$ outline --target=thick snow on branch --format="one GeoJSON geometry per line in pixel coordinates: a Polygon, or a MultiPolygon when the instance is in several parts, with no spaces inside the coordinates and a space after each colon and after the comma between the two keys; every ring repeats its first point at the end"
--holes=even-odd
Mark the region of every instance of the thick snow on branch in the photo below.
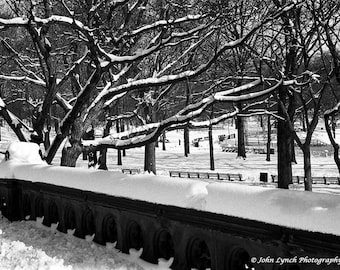
{"type": "Polygon", "coordinates": [[[130,32],[124,34],[117,39],[119,40],[123,39],[122,38],[134,36],[153,29],[161,27],[174,25],[179,24],[186,22],[194,21],[202,19],[206,17],[206,15],[187,15],[187,16],[180,18],[176,19],[164,20],[160,20],[148,25],[146,25],[140,28],[130,32]]]}
{"type": "Polygon", "coordinates": [[[151,54],[156,51],[160,47],[161,43],[155,45],[143,50],[139,50],[133,55],[120,56],[112,54],[113,53],[108,53],[104,50],[98,45],[99,51],[104,55],[105,55],[109,62],[105,61],[101,62],[101,66],[104,67],[105,67],[110,63],[126,63],[133,62],[151,54]]]}
{"type": "Polygon", "coordinates": [[[17,127],[20,125],[22,126],[26,129],[31,132],[33,132],[32,128],[31,128],[28,126],[19,118],[14,114],[8,110],[7,111],[11,119],[13,125],[17,127]]]}
{"type": "Polygon", "coordinates": [[[52,15],[51,17],[45,18],[33,17],[33,21],[37,22],[38,23],[46,25],[57,24],[61,24],[75,27],[78,30],[86,34],[87,34],[93,30],[90,29],[81,22],[78,20],[65,16],[56,15],[52,15]]]}
{"type": "Polygon", "coordinates": [[[238,87],[223,91],[216,93],[215,97],[218,99],[228,95],[238,93],[245,90],[250,89],[256,86],[261,84],[261,80],[260,78],[255,80],[254,81],[238,87]]]}
{"type": "Polygon", "coordinates": [[[141,126],[129,131],[118,133],[113,133],[106,137],[94,140],[83,141],[84,146],[102,146],[114,148],[132,148],[144,145],[148,142],[152,141],[160,135],[164,129],[170,130],[175,129],[181,128],[184,123],[189,124],[190,127],[194,128],[203,127],[207,127],[213,125],[230,118],[236,116],[239,111],[236,108],[234,112],[227,113],[207,121],[187,121],[196,115],[200,115],[204,109],[200,109],[186,116],[176,115],[158,123],[154,123],[148,124],[141,126]]]}
{"type": "Polygon", "coordinates": [[[42,80],[33,79],[27,76],[15,76],[1,75],[0,73],[0,79],[4,80],[19,81],[25,81],[33,83],[39,86],[46,87],[46,83],[42,80]]]}
{"type": "Polygon", "coordinates": [[[253,110],[248,113],[237,114],[239,115],[238,116],[244,117],[248,117],[260,115],[270,115],[277,119],[282,120],[283,120],[284,122],[285,118],[278,115],[274,112],[266,110],[253,110]]]}
{"type": "Polygon", "coordinates": [[[172,32],[167,38],[162,38],[162,32],[159,32],[149,43],[146,48],[137,51],[132,55],[128,55],[120,56],[112,54],[107,52],[98,45],[97,46],[101,54],[105,56],[108,61],[102,61],[101,64],[102,67],[106,67],[110,64],[117,63],[130,63],[145,57],[159,50],[161,46],[165,46],[173,40],[177,38],[184,39],[188,37],[192,38],[194,34],[203,30],[211,24],[204,24],[183,32],[172,32]]]}
{"type": "Polygon", "coordinates": [[[58,93],[57,93],[55,98],[58,104],[63,108],[65,109],[63,110],[69,111],[74,107],[58,93]]]}
{"type": "Polygon", "coordinates": [[[195,75],[195,71],[186,71],[179,74],[173,75],[166,75],[159,78],[147,78],[134,81],[115,87],[113,87],[107,90],[107,93],[102,97],[106,100],[105,106],[109,106],[110,104],[110,100],[113,96],[121,93],[127,91],[144,87],[158,86],[168,84],[176,81],[177,80],[182,80],[192,76],[195,75]]]}
{"type": "MultiPolygon", "coordinates": [[[[277,88],[283,84],[283,79],[281,79],[277,84],[273,86],[263,90],[252,93],[245,94],[237,96],[222,96],[217,94],[216,99],[220,101],[241,101],[253,99],[258,97],[263,96],[272,92],[277,89],[277,88]]],[[[249,83],[247,88],[241,90],[249,89],[257,85],[256,83],[249,83]]]]}
{"type": "Polygon", "coordinates": [[[0,18],[0,26],[26,26],[28,24],[29,20],[26,18],[17,17],[15,18],[8,19],[0,18]]]}
{"type": "Polygon", "coordinates": [[[31,20],[36,23],[41,24],[48,26],[48,25],[57,24],[66,25],[76,29],[77,30],[81,32],[87,36],[91,33],[92,30],[90,29],[81,22],[80,21],[70,17],[57,15],[53,15],[47,18],[40,18],[35,16],[30,19],[21,17],[17,17],[9,19],[0,18],[0,26],[9,27],[16,27],[20,26],[25,27],[32,23],[31,20]]]}
{"type": "Polygon", "coordinates": [[[223,121],[233,117],[237,115],[239,112],[240,111],[236,108],[235,107],[235,111],[221,115],[217,117],[204,121],[190,121],[189,123],[189,127],[192,128],[201,128],[208,127],[212,125],[215,125],[223,121]]]}
{"type": "Polygon", "coordinates": [[[148,124],[138,128],[136,131],[130,131],[123,133],[116,134],[112,134],[104,138],[86,142],[87,144],[91,144],[96,146],[100,145],[104,145],[108,147],[117,148],[131,148],[146,145],[144,144],[148,142],[153,141],[161,134],[163,130],[171,127],[177,125],[187,122],[201,115],[207,107],[213,102],[212,98],[199,102],[196,106],[191,105],[189,109],[181,111],[175,115],[158,123],[154,123],[148,124]]]}

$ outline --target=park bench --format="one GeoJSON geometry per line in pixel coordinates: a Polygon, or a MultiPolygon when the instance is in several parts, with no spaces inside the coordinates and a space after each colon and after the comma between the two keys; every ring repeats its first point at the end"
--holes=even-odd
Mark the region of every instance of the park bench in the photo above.
{"type": "Polygon", "coordinates": [[[122,169],[122,172],[128,174],[138,174],[140,173],[140,169],[132,168],[126,168],[122,169]]]}
{"type": "Polygon", "coordinates": [[[237,181],[242,181],[242,175],[240,174],[223,173],[205,172],[197,172],[179,171],[169,171],[170,177],[190,178],[212,179],[220,180],[237,181]]]}
{"type": "Polygon", "coordinates": [[[266,153],[264,148],[254,148],[253,151],[255,154],[265,154],[266,153]]]}
{"type": "Polygon", "coordinates": [[[187,178],[200,178],[200,174],[197,172],[178,171],[170,171],[169,174],[170,172],[170,177],[174,177],[187,178]]]}
{"type": "Polygon", "coordinates": [[[237,181],[242,181],[242,176],[241,174],[237,174],[223,173],[219,173],[219,175],[218,179],[220,180],[237,181]]]}
{"type": "Polygon", "coordinates": [[[237,147],[222,147],[222,151],[225,152],[237,152],[237,147]]]}
{"type": "MultiPolygon", "coordinates": [[[[295,183],[299,184],[304,182],[304,176],[292,176],[292,180],[294,184],[295,183]]],[[[272,182],[277,183],[278,181],[278,176],[276,175],[271,175],[272,181],[272,182]]]]}
{"type": "Polygon", "coordinates": [[[326,177],[327,181],[326,184],[336,184],[340,185],[340,177],[326,177]]]}
{"type": "MultiPolygon", "coordinates": [[[[264,154],[266,154],[266,149],[262,148],[255,148],[247,147],[246,150],[247,153],[264,154]]],[[[222,146],[222,152],[237,152],[237,147],[229,146],[222,146]]],[[[274,150],[272,147],[270,150],[270,154],[274,154],[274,150]]]]}
{"type": "MultiPolygon", "coordinates": [[[[325,184],[327,185],[332,184],[336,184],[340,185],[340,177],[335,177],[319,176],[316,176],[312,177],[312,183],[315,184],[325,184]]],[[[301,184],[304,183],[304,176],[293,176],[293,183],[301,184]]],[[[278,176],[276,175],[271,175],[272,179],[272,181],[276,183],[278,180],[278,176]]]]}
{"type": "Polygon", "coordinates": [[[328,177],[322,176],[324,177],[312,177],[313,184],[327,184],[325,185],[334,184],[338,184],[339,186],[340,182],[340,178],[338,177],[328,177]]]}
{"type": "MultiPolygon", "coordinates": [[[[264,148],[253,148],[253,152],[256,154],[266,154],[266,149],[264,148]]],[[[274,148],[270,148],[270,154],[274,154],[275,150],[274,152],[274,148]]]]}
{"type": "Polygon", "coordinates": [[[210,173],[209,171],[208,175],[208,179],[214,179],[218,180],[219,178],[219,174],[217,173],[210,173]]]}
{"type": "Polygon", "coordinates": [[[221,142],[225,140],[234,139],[235,139],[236,135],[235,134],[231,134],[227,135],[223,134],[225,135],[220,135],[218,136],[219,142],[221,142]]]}

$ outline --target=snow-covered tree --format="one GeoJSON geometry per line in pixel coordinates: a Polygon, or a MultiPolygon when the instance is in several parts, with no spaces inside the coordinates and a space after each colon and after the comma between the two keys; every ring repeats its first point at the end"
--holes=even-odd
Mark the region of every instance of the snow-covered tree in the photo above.
{"type": "MultiPolygon", "coordinates": [[[[221,29],[234,21],[233,5],[224,4],[222,9],[217,10],[198,1],[185,2],[168,0],[160,5],[155,1],[126,0],[106,1],[59,1],[43,0],[39,2],[22,2],[10,1],[13,12],[9,17],[0,17],[0,30],[4,35],[13,29],[20,29],[26,37],[28,46],[24,49],[16,48],[16,38],[8,37],[5,41],[7,45],[7,57],[17,68],[13,71],[1,68],[0,79],[6,81],[25,83],[33,89],[38,87],[41,91],[41,100],[37,104],[33,125],[35,142],[45,141],[47,162],[51,162],[62,143],[67,138],[69,143],[63,154],[62,165],[74,166],[83,146],[82,137],[88,127],[98,118],[104,116],[115,117],[110,113],[117,103],[125,98],[140,97],[151,102],[166,94],[171,95],[176,89],[185,92],[185,88],[171,87],[194,79],[208,71],[223,55],[237,49],[253,47],[254,40],[273,23],[301,5],[305,1],[288,1],[284,4],[275,5],[275,1],[253,1],[256,6],[256,19],[242,25],[242,31],[234,31],[233,35],[225,34],[221,36],[221,29]],[[48,141],[52,117],[51,112],[55,103],[64,110],[57,134],[49,145],[48,141]],[[204,58],[203,52],[212,47],[204,58]],[[163,56],[162,61],[155,61],[159,56],[163,56]],[[151,62],[152,68],[148,68],[151,62]]],[[[109,147],[123,149],[141,146],[154,142],[165,129],[178,128],[188,124],[193,126],[203,124],[192,120],[201,115],[214,104],[244,102],[265,96],[282,87],[286,88],[297,82],[283,75],[279,70],[275,70],[275,77],[266,78],[260,69],[250,74],[229,74],[223,79],[225,86],[190,102],[162,119],[150,119],[138,128],[121,133],[114,133],[90,143],[98,149],[109,147]]],[[[210,118],[209,125],[216,123],[239,113],[239,108],[230,106],[231,110],[210,118]]],[[[29,102],[31,97],[25,97],[29,102]]],[[[233,33],[229,30],[224,33],[233,33]]]]}

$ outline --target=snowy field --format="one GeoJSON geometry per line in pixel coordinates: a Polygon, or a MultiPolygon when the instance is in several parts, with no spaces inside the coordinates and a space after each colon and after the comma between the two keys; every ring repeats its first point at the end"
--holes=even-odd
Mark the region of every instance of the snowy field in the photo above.
{"type": "MultiPolygon", "coordinates": [[[[237,173],[241,173],[248,182],[258,182],[261,171],[276,175],[277,171],[276,135],[272,135],[272,147],[275,151],[275,155],[271,155],[271,162],[266,161],[266,156],[262,154],[247,153],[247,157],[245,160],[236,158],[236,153],[232,153],[222,152],[218,139],[218,135],[238,134],[233,125],[225,125],[213,130],[214,147],[215,167],[215,172],[237,173]]],[[[166,136],[169,142],[166,143],[166,151],[162,151],[161,142],[156,150],[156,166],[158,175],[169,175],[170,170],[210,171],[209,160],[209,146],[207,140],[201,141],[198,147],[190,146],[190,153],[188,157],[184,157],[183,138],[183,131],[169,131],[166,136]]],[[[313,176],[338,176],[339,173],[333,159],[330,145],[323,147],[313,147],[312,151],[312,172],[313,176]]],[[[119,171],[123,168],[134,168],[143,169],[144,153],[144,147],[126,150],[126,155],[123,159],[123,166],[117,166],[117,150],[111,149],[108,150],[108,164],[109,170],[119,171]]],[[[11,130],[7,127],[2,127],[1,131],[0,151],[5,151],[9,143],[15,136],[11,130]]],[[[293,164],[293,175],[303,176],[303,161],[302,152],[296,146],[297,164],[293,164]]],[[[329,140],[325,131],[320,123],[313,136],[314,140],[330,144],[329,140]]],[[[190,141],[199,138],[204,138],[208,136],[207,130],[194,130],[190,132],[190,141]]],[[[87,161],[82,160],[81,155],[76,163],[78,167],[88,168],[87,161]]],[[[61,154],[60,150],[52,163],[59,166],[61,154]]],[[[261,138],[253,138],[251,142],[259,142],[259,146],[254,145],[253,147],[263,147],[261,138]]],[[[225,142],[231,146],[236,146],[236,139],[230,139],[225,142]]],[[[340,144],[340,129],[336,129],[336,139],[340,144]]],[[[258,124],[253,124],[250,128],[257,130],[259,129],[258,124]]]]}
{"type": "MultiPolygon", "coordinates": [[[[247,153],[247,157],[245,160],[236,157],[236,153],[223,152],[218,140],[219,135],[237,134],[236,130],[228,125],[220,129],[213,130],[214,147],[215,167],[215,172],[236,173],[240,173],[247,182],[258,183],[261,172],[265,172],[269,175],[277,175],[277,162],[276,139],[274,134],[272,140],[272,147],[275,151],[275,155],[271,155],[271,161],[266,161],[266,155],[262,154],[247,153]]],[[[190,153],[188,157],[184,157],[183,138],[183,131],[171,131],[166,135],[169,142],[166,145],[166,151],[163,152],[161,142],[156,150],[156,166],[158,175],[169,175],[169,171],[173,170],[194,171],[210,172],[209,157],[209,146],[207,140],[201,141],[198,147],[190,146],[190,153]]],[[[332,146],[329,145],[325,147],[312,147],[312,172],[313,176],[338,176],[339,172],[335,164],[330,150],[332,146]]],[[[117,150],[111,149],[108,150],[108,166],[110,170],[120,170],[123,168],[137,168],[143,170],[144,152],[144,147],[126,150],[126,155],[123,159],[123,166],[117,166],[117,150]]],[[[293,175],[304,176],[303,165],[303,158],[302,153],[296,146],[296,154],[297,164],[293,164],[293,175]]],[[[326,132],[319,127],[315,132],[313,137],[315,140],[330,144],[326,132]]],[[[190,132],[190,141],[199,138],[203,138],[208,136],[207,130],[195,130],[190,132]]],[[[81,157],[78,160],[77,166],[87,168],[87,161],[83,161],[81,157]]],[[[231,146],[237,146],[237,139],[231,139],[226,142],[231,146]]],[[[265,148],[260,138],[258,147],[255,140],[254,148],[259,147],[265,148]]],[[[60,163],[60,153],[54,161],[56,165],[60,163]]],[[[336,138],[340,144],[340,129],[338,129],[336,138]]]]}

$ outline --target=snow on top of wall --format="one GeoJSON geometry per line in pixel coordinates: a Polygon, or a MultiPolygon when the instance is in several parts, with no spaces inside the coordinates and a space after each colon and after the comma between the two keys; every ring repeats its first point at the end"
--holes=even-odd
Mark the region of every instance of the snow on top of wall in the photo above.
{"type": "Polygon", "coordinates": [[[232,183],[212,183],[207,186],[208,194],[206,198],[206,211],[255,220],[277,225],[309,231],[327,233],[336,235],[340,235],[340,196],[338,195],[319,193],[291,190],[286,190],[274,188],[268,188],[256,186],[249,186],[232,183]]]}
{"type": "Polygon", "coordinates": [[[37,182],[41,182],[90,191],[156,203],[196,209],[279,225],[292,228],[332,234],[340,236],[340,195],[327,194],[251,186],[232,183],[208,183],[203,181],[143,174],[137,175],[126,175],[120,172],[110,171],[92,170],[81,168],[74,168],[45,165],[43,161],[39,160],[37,155],[38,149],[37,145],[18,143],[14,143],[9,147],[10,159],[0,163],[0,178],[10,178],[37,182]]]}
{"type": "Polygon", "coordinates": [[[40,164],[27,164],[10,160],[0,164],[0,178],[10,178],[52,184],[116,196],[146,201],[161,204],[200,209],[204,209],[207,192],[205,187],[207,183],[191,180],[175,179],[147,174],[142,174],[133,176],[113,171],[92,170],[81,168],[74,168],[44,165],[40,164]]]}
{"type": "Polygon", "coordinates": [[[74,168],[54,166],[47,165],[39,156],[39,145],[31,143],[16,142],[11,144],[8,149],[9,155],[9,160],[0,162],[0,178],[16,179],[53,184],[73,188],[102,193],[115,196],[124,197],[168,205],[172,205],[199,209],[203,209],[205,205],[205,199],[207,192],[205,187],[207,183],[186,179],[175,179],[167,177],[163,177],[147,174],[142,174],[134,176],[124,174],[120,172],[97,170],[92,170],[81,168],[74,168]]]}

